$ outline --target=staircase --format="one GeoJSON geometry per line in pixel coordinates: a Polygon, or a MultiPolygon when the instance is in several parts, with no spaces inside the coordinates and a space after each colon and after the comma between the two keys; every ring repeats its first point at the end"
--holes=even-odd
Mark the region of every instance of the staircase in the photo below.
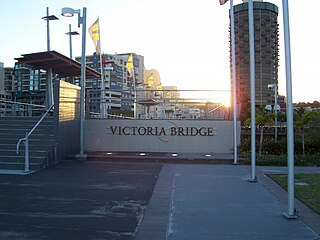
{"type": "MultiPolygon", "coordinates": [[[[17,155],[16,150],[17,142],[22,138],[33,128],[40,118],[40,117],[0,117],[0,170],[24,170],[25,156],[25,149],[24,142],[21,142],[19,149],[19,153],[17,155]]],[[[31,171],[36,171],[47,167],[56,163],[56,146],[57,142],[54,137],[54,126],[53,117],[47,116],[34,131],[29,138],[29,160],[30,164],[29,167],[31,171]]]]}

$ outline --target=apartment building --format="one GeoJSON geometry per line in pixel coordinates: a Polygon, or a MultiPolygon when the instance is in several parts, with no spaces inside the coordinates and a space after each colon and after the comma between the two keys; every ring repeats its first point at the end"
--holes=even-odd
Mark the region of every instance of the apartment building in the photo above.
{"type": "MultiPolygon", "coordinates": [[[[260,1],[253,1],[254,25],[255,55],[255,88],[256,106],[264,107],[268,104],[272,104],[274,92],[268,88],[268,84],[278,84],[279,47],[278,7],[274,4],[267,2],[260,1]]],[[[250,59],[249,36],[248,3],[244,1],[243,3],[234,6],[235,33],[236,65],[236,85],[238,102],[244,103],[250,100],[250,59]]],[[[230,51],[230,56],[231,70],[232,68],[231,53],[230,51]]]]}

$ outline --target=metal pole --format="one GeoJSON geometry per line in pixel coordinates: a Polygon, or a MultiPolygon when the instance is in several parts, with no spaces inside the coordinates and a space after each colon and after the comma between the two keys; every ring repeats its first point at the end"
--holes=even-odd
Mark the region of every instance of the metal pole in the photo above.
{"type": "Polygon", "coordinates": [[[274,108],[275,112],[275,143],[277,143],[277,124],[278,126],[277,119],[277,104],[278,106],[277,101],[277,94],[278,88],[276,82],[274,86],[275,96],[275,110],[274,108]]]}
{"type": "Polygon", "coordinates": [[[231,36],[231,40],[232,68],[233,91],[233,128],[234,140],[233,138],[234,144],[234,160],[233,164],[238,164],[237,151],[237,104],[236,85],[236,72],[235,45],[235,32],[234,27],[235,29],[234,22],[234,15],[233,0],[230,0],[230,20],[231,36]]]}
{"type": "Polygon", "coordinates": [[[46,106],[48,110],[52,105],[53,103],[53,95],[52,78],[52,68],[49,68],[48,70],[47,68],[46,77],[47,84],[46,89],[46,102],[47,106],[46,106]]]}
{"type": "Polygon", "coordinates": [[[134,119],[135,119],[139,118],[137,116],[137,96],[136,81],[135,77],[134,64],[133,55],[132,58],[132,68],[133,80],[134,96],[134,119]]]}
{"type": "Polygon", "coordinates": [[[70,59],[74,58],[72,56],[72,39],[71,28],[71,24],[69,24],[69,40],[70,54],[70,59]]]}
{"type": "Polygon", "coordinates": [[[294,206],[294,145],[293,116],[292,93],[292,86],[291,63],[291,55],[290,38],[289,19],[288,4],[288,0],[283,0],[283,12],[284,34],[285,56],[286,75],[287,107],[286,112],[287,110],[287,139],[288,171],[288,212],[283,214],[289,219],[296,218],[296,214],[294,206]]]}
{"type": "Polygon", "coordinates": [[[86,74],[85,70],[86,60],[85,50],[86,42],[86,9],[84,6],[83,11],[83,15],[81,19],[82,27],[82,45],[81,64],[81,68],[80,95],[80,155],[83,156],[84,154],[84,131],[85,111],[85,84],[86,74]]]}
{"type": "Polygon", "coordinates": [[[24,170],[25,172],[29,172],[29,151],[28,136],[28,132],[26,132],[25,143],[25,166],[24,170]]]}
{"type": "Polygon", "coordinates": [[[100,102],[100,116],[103,118],[107,117],[106,100],[106,92],[104,76],[104,72],[102,60],[101,43],[100,39],[99,41],[99,51],[100,63],[101,81],[101,85],[100,102]]]}
{"type": "Polygon", "coordinates": [[[50,51],[50,38],[49,23],[49,7],[46,7],[46,11],[47,15],[46,17],[47,25],[47,51],[50,51]]]}
{"type": "MultiPolygon", "coordinates": [[[[53,103],[53,97],[52,80],[52,70],[51,68],[47,70],[46,75],[46,106],[48,110],[52,105],[53,103]]],[[[46,11],[47,31],[47,51],[50,51],[50,35],[49,20],[50,22],[49,15],[49,7],[46,7],[46,11]]]]}
{"type": "Polygon", "coordinates": [[[255,138],[256,133],[255,108],[255,57],[254,36],[254,25],[253,4],[253,0],[249,0],[248,8],[249,22],[250,47],[250,79],[251,101],[251,177],[250,181],[252,182],[256,182],[257,181],[256,174],[256,149],[255,138]]]}

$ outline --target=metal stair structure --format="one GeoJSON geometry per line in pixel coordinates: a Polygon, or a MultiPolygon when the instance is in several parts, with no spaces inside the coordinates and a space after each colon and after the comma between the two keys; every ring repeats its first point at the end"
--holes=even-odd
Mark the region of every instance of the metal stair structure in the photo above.
{"type": "MultiPolygon", "coordinates": [[[[25,170],[25,150],[24,143],[21,143],[17,155],[17,143],[21,138],[25,137],[27,132],[31,130],[41,117],[0,117],[0,170],[25,170]]],[[[29,137],[29,167],[30,171],[35,171],[40,170],[52,165],[56,164],[56,150],[57,142],[54,136],[54,120],[52,116],[47,116],[29,137]]]]}

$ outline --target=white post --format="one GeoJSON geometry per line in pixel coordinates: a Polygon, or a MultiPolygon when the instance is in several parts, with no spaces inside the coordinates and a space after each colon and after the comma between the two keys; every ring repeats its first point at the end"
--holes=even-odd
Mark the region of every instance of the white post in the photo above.
{"type": "Polygon", "coordinates": [[[287,108],[286,107],[287,115],[287,140],[288,176],[288,212],[283,214],[290,219],[297,218],[294,205],[294,138],[293,119],[293,115],[292,92],[292,85],[291,62],[291,55],[290,36],[289,21],[288,0],[283,0],[283,13],[284,35],[285,56],[286,76],[286,82],[287,100],[286,104],[287,108]]]}
{"type": "Polygon", "coordinates": [[[231,38],[231,44],[232,64],[232,73],[233,91],[232,96],[233,94],[233,129],[234,152],[234,160],[233,164],[239,164],[237,156],[237,104],[236,85],[236,72],[235,45],[235,32],[234,27],[235,29],[234,22],[234,15],[233,0],[230,0],[230,18],[231,38]]]}
{"type": "Polygon", "coordinates": [[[256,145],[255,143],[256,135],[255,106],[255,56],[254,35],[254,23],[253,4],[253,0],[249,0],[248,8],[249,22],[250,47],[250,76],[251,104],[251,177],[250,181],[252,182],[256,182],[257,181],[256,174],[256,145]]]}

